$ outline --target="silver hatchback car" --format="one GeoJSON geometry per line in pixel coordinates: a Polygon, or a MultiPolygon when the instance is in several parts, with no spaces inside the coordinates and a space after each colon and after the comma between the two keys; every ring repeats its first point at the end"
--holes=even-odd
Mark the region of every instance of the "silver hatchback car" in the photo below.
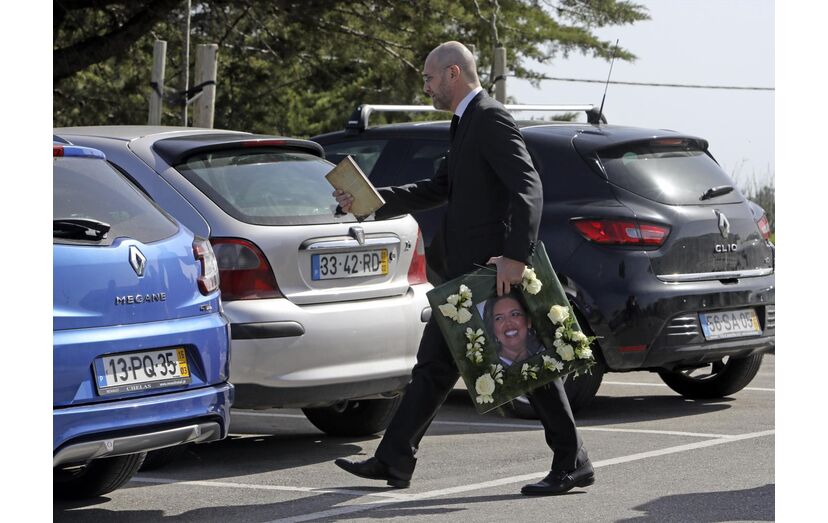
{"type": "Polygon", "coordinates": [[[433,287],[427,282],[423,240],[415,220],[409,216],[390,220],[357,222],[353,216],[336,216],[332,188],[323,176],[334,166],[324,159],[322,147],[311,141],[222,130],[168,127],[115,126],[62,128],[53,131],[76,144],[104,150],[109,162],[143,187],[156,202],[201,237],[209,237],[218,260],[224,312],[231,322],[231,381],[236,386],[235,408],[301,407],[310,421],[324,432],[335,435],[365,435],[384,430],[399,400],[399,392],[409,380],[422,331],[431,313],[425,293],[433,287]]]}

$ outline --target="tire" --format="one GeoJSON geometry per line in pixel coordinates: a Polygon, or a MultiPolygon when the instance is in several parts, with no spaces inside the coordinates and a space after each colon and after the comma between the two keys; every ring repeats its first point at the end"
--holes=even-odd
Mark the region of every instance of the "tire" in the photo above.
{"type": "Polygon", "coordinates": [[[182,456],[186,451],[189,445],[185,444],[182,444],[151,451],[149,451],[140,469],[142,471],[159,469],[182,456]]]}
{"type": "Polygon", "coordinates": [[[147,453],[138,453],[114,457],[97,459],[80,468],[72,469],[57,468],[53,470],[54,482],[54,497],[65,499],[80,499],[96,497],[114,491],[129,481],[140,468],[147,453]]]}
{"type": "Polygon", "coordinates": [[[329,407],[302,409],[308,420],[319,429],[329,435],[336,436],[363,436],[372,435],[382,431],[387,427],[402,398],[402,395],[387,399],[357,400],[347,400],[329,407]]]}
{"type": "Polygon", "coordinates": [[[715,399],[731,395],[747,386],[756,375],[762,362],[763,354],[757,354],[744,358],[725,358],[701,368],[681,371],[658,370],[659,376],[671,389],[685,397],[693,399],[715,399]]]}

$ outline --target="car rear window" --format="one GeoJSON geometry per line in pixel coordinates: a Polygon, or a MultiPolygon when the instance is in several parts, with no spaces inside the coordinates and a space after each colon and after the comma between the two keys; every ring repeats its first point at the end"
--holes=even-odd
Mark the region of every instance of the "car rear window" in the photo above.
{"type": "Polygon", "coordinates": [[[374,140],[370,141],[353,141],[329,145],[325,146],[326,158],[333,163],[336,164],[347,156],[351,156],[366,176],[370,176],[383,150],[387,143],[387,140],[374,140]]]}
{"type": "Polygon", "coordinates": [[[655,140],[621,145],[599,151],[598,155],[604,167],[610,182],[641,196],[662,203],[673,205],[688,205],[734,203],[742,201],[742,197],[738,190],[703,201],[700,197],[709,189],[734,183],[719,166],[699,145],[696,140],[672,139],[670,140],[655,140]]]}
{"type": "Polygon", "coordinates": [[[111,227],[105,238],[97,240],[54,238],[54,243],[102,245],[110,245],[116,238],[127,237],[146,243],[162,240],[176,234],[179,226],[162,211],[145,194],[105,161],[96,159],[64,157],[54,159],[53,178],[53,219],[91,219],[106,223],[111,227]]]}
{"type": "Polygon", "coordinates": [[[298,151],[285,150],[241,149],[198,153],[175,167],[178,171],[229,215],[243,222],[260,225],[286,225],[342,222],[344,218],[334,218],[336,202],[332,196],[333,189],[324,176],[334,167],[331,163],[314,155],[298,151]]]}

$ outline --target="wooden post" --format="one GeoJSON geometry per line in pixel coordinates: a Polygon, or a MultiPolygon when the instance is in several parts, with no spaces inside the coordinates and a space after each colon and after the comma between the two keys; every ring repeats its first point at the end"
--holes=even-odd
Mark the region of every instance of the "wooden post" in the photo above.
{"type": "Polygon", "coordinates": [[[502,103],[506,104],[506,49],[503,47],[496,47],[494,50],[494,67],[495,89],[495,99],[502,103]]]}
{"type": "Polygon", "coordinates": [[[201,94],[194,102],[193,113],[193,125],[196,127],[212,128],[214,121],[214,112],[216,87],[215,85],[217,69],[217,56],[218,48],[217,44],[201,44],[197,46],[196,53],[194,86],[200,85],[206,82],[213,82],[203,87],[201,94]]]}
{"type": "Polygon", "coordinates": [[[158,88],[151,88],[149,103],[149,108],[148,125],[160,125],[162,112],[165,75],[166,47],[166,41],[156,40],[154,44],[153,53],[153,67],[151,75],[151,82],[158,88]]]}

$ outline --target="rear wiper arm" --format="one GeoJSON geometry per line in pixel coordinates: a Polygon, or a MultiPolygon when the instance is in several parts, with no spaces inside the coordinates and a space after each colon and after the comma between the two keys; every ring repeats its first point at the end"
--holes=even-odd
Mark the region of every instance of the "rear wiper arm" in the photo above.
{"type": "Polygon", "coordinates": [[[701,201],[708,199],[726,194],[734,190],[733,186],[727,185],[722,186],[714,187],[707,190],[700,198],[701,201]]]}
{"type": "Polygon", "coordinates": [[[111,227],[109,224],[97,220],[86,218],[61,218],[53,220],[53,237],[72,239],[76,239],[99,240],[105,238],[111,227]]]}

